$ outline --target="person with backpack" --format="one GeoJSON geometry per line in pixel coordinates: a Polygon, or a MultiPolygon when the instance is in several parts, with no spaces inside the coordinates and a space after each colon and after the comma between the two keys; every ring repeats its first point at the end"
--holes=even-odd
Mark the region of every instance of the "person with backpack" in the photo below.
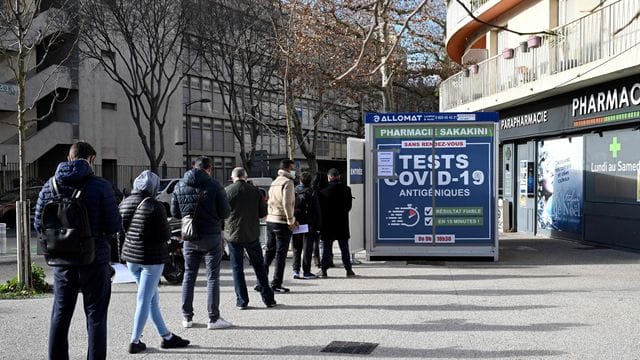
{"type": "Polygon", "coordinates": [[[220,285],[219,278],[223,247],[222,225],[224,220],[230,215],[230,208],[224,190],[218,181],[212,179],[213,167],[211,159],[207,157],[198,157],[195,161],[193,168],[187,171],[175,188],[172,197],[171,211],[174,217],[182,220],[182,234],[184,242],[183,252],[185,259],[185,273],[182,286],[182,301],[183,327],[190,329],[193,325],[193,305],[194,287],[201,261],[205,259],[207,274],[207,288],[208,330],[229,328],[233,325],[221,317],[219,309],[220,295],[220,285]],[[190,234],[185,233],[190,230],[190,234]]]}
{"type": "Polygon", "coordinates": [[[318,277],[311,272],[311,262],[314,245],[318,240],[318,235],[320,216],[319,204],[316,195],[311,186],[312,176],[310,172],[303,172],[300,177],[300,184],[295,188],[296,196],[295,209],[294,214],[299,223],[308,225],[308,233],[294,234],[292,237],[293,259],[293,279],[315,279],[318,277]],[[300,273],[301,265],[301,259],[303,274],[300,273]]]}
{"type": "Polygon", "coordinates": [[[164,265],[169,259],[168,243],[171,233],[164,205],[155,199],[160,183],[160,177],[149,170],[145,170],[134,180],[132,194],[120,204],[120,211],[125,238],[122,248],[121,257],[135,278],[138,287],[137,296],[137,303],[129,349],[129,353],[133,354],[145,351],[146,345],[140,339],[147,320],[150,315],[155,328],[161,339],[161,348],[179,348],[186,347],[190,342],[169,331],[160,312],[158,286],[164,265]]]}
{"type": "Polygon", "coordinates": [[[353,199],[350,187],[342,183],[340,179],[340,174],[337,169],[333,168],[328,171],[327,176],[329,183],[319,194],[319,200],[322,218],[321,235],[323,246],[323,250],[321,262],[322,267],[319,276],[323,277],[327,277],[327,271],[330,266],[331,252],[334,240],[337,240],[340,248],[342,260],[346,273],[347,278],[356,276],[352,269],[351,258],[349,250],[349,240],[350,236],[349,225],[349,213],[352,207],[352,201],[353,199]]]}
{"type": "Polygon", "coordinates": [[[48,345],[49,359],[69,359],[68,348],[68,333],[79,292],[82,292],[87,325],[88,341],[87,359],[105,359],[107,352],[107,315],[111,292],[110,246],[108,237],[119,232],[121,220],[112,186],[108,180],[94,175],[92,168],[96,158],[96,152],[90,144],[80,141],[71,146],[67,157],[68,161],[59,164],[54,176],[45,183],[39,195],[36,205],[34,225],[39,234],[47,262],[53,266],[54,295],[48,345]]]}

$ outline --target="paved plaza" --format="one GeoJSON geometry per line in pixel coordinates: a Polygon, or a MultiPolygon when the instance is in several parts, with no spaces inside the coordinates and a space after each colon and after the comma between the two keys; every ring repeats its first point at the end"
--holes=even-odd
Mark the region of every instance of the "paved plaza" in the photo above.
{"type": "MultiPolygon", "coordinates": [[[[368,262],[359,254],[362,264],[353,268],[359,277],[346,279],[343,268],[330,269],[328,279],[292,280],[289,265],[285,285],[291,288],[291,293],[276,296],[279,306],[270,310],[263,306],[257,293],[250,291],[252,309],[243,310],[236,309],[229,263],[224,261],[221,276],[221,312],[223,317],[235,324],[234,328],[223,330],[206,330],[205,279],[202,271],[196,288],[194,328],[182,329],[180,322],[180,287],[162,285],[161,290],[161,306],[167,323],[174,332],[192,341],[192,347],[176,350],[161,350],[152,325],[148,322],[143,339],[149,348],[145,353],[130,356],[127,351],[136,298],[136,289],[134,284],[114,284],[109,317],[109,359],[402,359],[640,359],[640,254],[619,251],[559,240],[521,238],[516,235],[507,235],[501,241],[501,262],[425,262],[414,264],[403,262],[368,262]],[[379,344],[370,355],[350,355],[321,352],[332,341],[370,342],[379,344]]],[[[48,296],[26,300],[0,300],[0,359],[46,359],[47,335],[52,297],[48,296]]],[[[84,358],[86,343],[83,310],[79,304],[72,326],[70,337],[72,359],[84,358]]],[[[4,281],[16,271],[10,257],[4,256],[0,258],[0,280],[4,281]]],[[[248,283],[253,285],[253,276],[249,274],[248,283]]]]}

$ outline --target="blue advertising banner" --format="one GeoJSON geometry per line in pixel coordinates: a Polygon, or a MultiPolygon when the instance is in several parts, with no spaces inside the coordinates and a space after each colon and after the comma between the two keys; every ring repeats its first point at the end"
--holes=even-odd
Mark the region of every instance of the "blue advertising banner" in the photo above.
{"type": "Polygon", "coordinates": [[[377,173],[387,175],[389,163],[393,164],[392,177],[378,177],[375,208],[378,244],[386,244],[479,245],[493,244],[495,240],[495,195],[494,172],[495,125],[491,123],[463,123],[457,124],[409,124],[379,125],[374,128],[374,147],[378,159],[382,155],[385,161],[375,163],[385,169],[377,169],[377,173]],[[385,160],[391,156],[394,161],[385,160]]]}
{"type": "Polygon", "coordinates": [[[574,137],[570,139],[557,139],[538,142],[538,181],[537,204],[537,224],[538,230],[551,230],[569,232],[579,235],[582,231],[583,179],[583,137],[574,137]]]}
{"type": "Polygon", "coordinates": [[[470,113],[466,112],[464,113],[374,113],[367,113],[365,116],[365,123],[376,124],[397,123],[448,122],[499,122],[499,114],[496,112],[488,112],[470,113]]]}
{"type": "Polygon", "coordinates": [[[357,160],[351,159],[350,162],[349,177],[350,175],[350,184],[364,184],[364,160],[357,160]]]}

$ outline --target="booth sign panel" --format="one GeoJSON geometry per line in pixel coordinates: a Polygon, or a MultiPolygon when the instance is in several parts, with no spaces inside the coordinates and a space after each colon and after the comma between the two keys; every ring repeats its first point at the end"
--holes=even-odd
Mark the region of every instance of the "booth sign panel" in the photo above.
{"type": "Polygon", "coordinates": [[[377,240],[378,245],[394,244],[447,245],[493,245],[495,240],[495,188],[494,177],[495,125],[491,123],[412,123],[387,125],[381,120],[373,129],[377,181],[375,187],[375,209],[377,240]]]}

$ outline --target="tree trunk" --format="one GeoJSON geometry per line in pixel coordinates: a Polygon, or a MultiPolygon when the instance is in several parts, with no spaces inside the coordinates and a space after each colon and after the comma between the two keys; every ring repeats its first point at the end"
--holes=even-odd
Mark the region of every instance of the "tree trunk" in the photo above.
{"type": "Polygon", "coordinates": [[[26,147],[25,147],[27,123],[24,117],[25,113],[25,84],[26,80],[25,59],[24,48],[20,42],[18,48],[18,58],[17,62],[18,68],[16,81],[18,89],[17,113],[19,146],[19,169],[20,191],[20,198],[16,208],[16,220],[18,255],[17,263],[18,271],[18,280],[21,285],[30,289],[32,288],[32,283],[30,237],[29,205],[26,195],[27,184],[26,171],[26,147]]]}

